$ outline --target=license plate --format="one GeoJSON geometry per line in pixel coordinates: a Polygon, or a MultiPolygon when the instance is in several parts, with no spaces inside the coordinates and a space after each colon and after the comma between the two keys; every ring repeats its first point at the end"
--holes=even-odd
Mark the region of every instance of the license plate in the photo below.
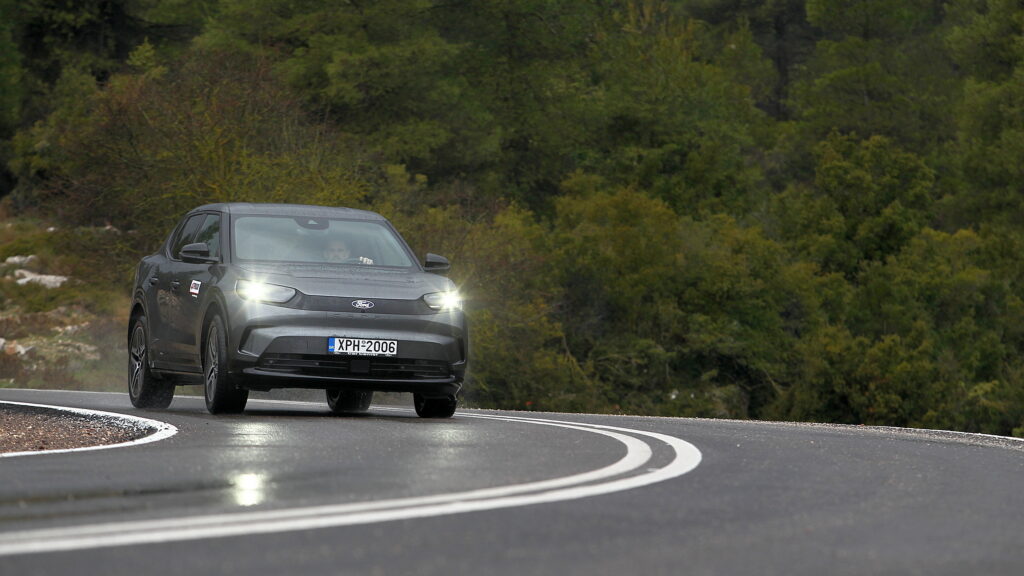
{"type": "Polygon", "coordinates": [[[331,354],[338,354],[368,356],[395,356],[397,353],[397,341],[391,340],[362,339],[350,338],[332,337],[328,339],[328,352],[331,354]]]}

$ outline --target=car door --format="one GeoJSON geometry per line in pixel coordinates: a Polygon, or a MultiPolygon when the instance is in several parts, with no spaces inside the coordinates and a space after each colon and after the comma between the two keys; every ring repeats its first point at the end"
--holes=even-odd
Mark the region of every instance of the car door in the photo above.
{"type": "MultiPolygon", "coordinates": [[[[179,278],[182,263],[179,254],[181,248],[192,242],[198,229],[206,218],[206,214],[194,214],[187,217],[165,248],[165,257],[150,279],[152,298],[150,309],[156,311],[156,317],[151,321],[152,347],[158,367],[169,369],[187,369],[188,361],[187,355],[183,351],[185,336],[181,333],[183,305],[181,282],[179,278]]],[[[187,296],[187,287],[184,292],[187,296]]]]}
{"type": "Polygon", "coordinates": [[[154,261],[154,266],[149,270],[147,278],[142,279],[149,319],[150,339],[150,348],[154,362],[159,367],[174,368],[173,321],[178,312],[176,289],[172,279],[175,262],[172,255],[191,240],[202,221],[202,216],[187,216],[178,224],[154,261]]]}
{"type": "Polygon", "coordinates": [[[221,228],[222,216],[218,213],[205,213],[195,234],[189,243],[206,243],[210,251],[210,258],[215,261],[202,263],[179,261],[175,263],[171,282],[177,286],[178,312],[174,319],[174,331],[176,352],[187,366],[196,369],[201,369],[200,335],[202,318],[210,293],[211,286],[215,285],[222,272],[220,264],[221,256],[221,228]]]}

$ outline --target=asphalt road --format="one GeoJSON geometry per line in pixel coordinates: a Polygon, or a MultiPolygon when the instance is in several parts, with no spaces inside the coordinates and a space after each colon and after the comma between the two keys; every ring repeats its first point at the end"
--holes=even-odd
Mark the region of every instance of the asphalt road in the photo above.
{"type": "Polygon", "coordinates": [[[168,439],[132,447],[0,459],[0,575],[61,574],[723,574],[1024,574],[1024,441],[882,429],[703,420],[472,411],[461,411],[451,420],[419,420],[409,408],[374,406],[366,416],[335,417],[319,404],[252,401],[243,416],[210,416],[197,398],[177,398],[167,412],[133,410],[126,395],[0,390],[0,400],[63,405],[147,417],[172,424],[179,431],[168,439]]]}

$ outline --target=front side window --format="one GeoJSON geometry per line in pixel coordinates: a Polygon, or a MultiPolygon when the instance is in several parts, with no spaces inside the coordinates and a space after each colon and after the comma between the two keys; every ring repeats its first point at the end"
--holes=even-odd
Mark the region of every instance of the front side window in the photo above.
{"type": "Polygon", "coordinates": [[[184,246],[190,243],[200,225],[206,218],[206,214],[198,214],[190,217],[174,236],[170,243],[170,254],[173,259],[178,260],[180,251],[184,246]]]}
{"type": "Polygon", "coordinates": [[[411,267],[413,263],[399,238],[383,223],[371,221],[358,221],[317,217],[286,217],[257,215],[233,217],[233,252],[238,261],[261,261],[312,264],[343,264],[397,267],[411,267]]]}
{"type": "Polygon", "coordinates": [[[220,242],[221,217],[217,214],[211,214],[206,216],[194,239],[194,242],[200,242],[208,244],[211,258],[220,258],[220,242]]]}

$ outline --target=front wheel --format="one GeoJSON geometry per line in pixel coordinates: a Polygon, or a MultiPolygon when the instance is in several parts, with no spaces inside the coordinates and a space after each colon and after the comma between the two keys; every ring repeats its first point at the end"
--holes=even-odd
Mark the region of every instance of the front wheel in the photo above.
{"type": "Polygon", "coordinates": [[[129,346],[129,394],[131,402],[136,408],[151,409],[164,409],[169,406],[173,398],[175,386],[173,381],[158,379],[151,371],[148,361],[148,324],[145,315],[138,315],[133,321],[129,346]]]}
{"type": "Polygon", "coordinates": [[[373,396],[373,391],[354,391],[334,389],[327,389],[326,394],[327,402],[332,412],[336,414],[343,413],[358,413],[365,412],[369,409],[373,396]]]}
{"type": "Polygon", "coordinates": [[[453,396],[441,398],[428,398],[418,393],[414,395],[414,405],[417,415],[424,418],[449,418],[453,416],[457,406],[457,399],[453,396]]]}
{"type": "Polygon", "coordinates": [[[239,413],[243,411],[247,401],[248,391],[234,386],[227,369],[227,357],[226,334],[223,323],[219,315],[214,315],[210,320],[208,325],[203,354],[204,390],[207,409],[211,414],[226,413],[239,413]]]}

